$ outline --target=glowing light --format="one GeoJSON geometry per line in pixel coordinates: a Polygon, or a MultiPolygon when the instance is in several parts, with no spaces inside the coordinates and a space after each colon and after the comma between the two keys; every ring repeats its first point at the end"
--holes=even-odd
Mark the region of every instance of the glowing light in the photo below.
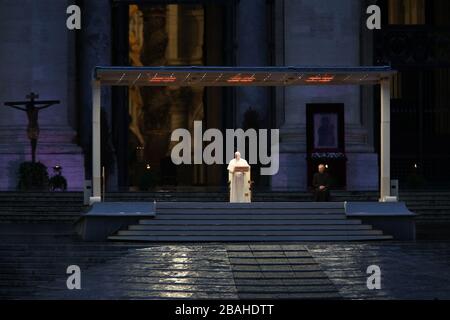
{"type": "Polygon", "coordinates": [[[158,74],[155,74],[150,80],[149,78],[149,82],[154,83],[171,83],[175,82],[177,78],[174,76],[173,75],[173,74],[169,76],[158,76],[158,74]]]}
{"type": "Polygon", "coordinates": [[[330,75],[326,75],[320,76],[322,75],[315,75],[317,76],[312,76],[308,77],[305,81],[311,83],[324,83],[331,82],[334,78],[335,77],[330,75]]]}
{"type": "Polygon", "coordinates": [[[234,76],[228,79],[227,82],[232,83],[249,83],[255,81],[255,79],[254,74],[250,76],[241,76],[240,74],[235,76],[234,76]]]}
{"type": "Polygon", "coordinates": [[[147,170],[150,170],[151,168],[150,164],[147,164],[146,167],[147,170]]]}

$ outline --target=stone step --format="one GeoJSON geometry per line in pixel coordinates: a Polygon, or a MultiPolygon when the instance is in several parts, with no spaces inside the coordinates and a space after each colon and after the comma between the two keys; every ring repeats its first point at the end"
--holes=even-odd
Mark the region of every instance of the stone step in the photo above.
{"type": "Polygon", "coordinates": [[[382,235],[383,233],[378,230],[302,230],[288,230],[283,229],[279,230],[202,230],[154,230],[150,231],[144,230],[124,230],[117,233],[118,236],[193,236],[234,236],[238,237],[243,236],[259,236],[263,237],[282,236],[353,236],[362,235],[366,236],[373,235],[382,235]]]}
{"type": "Polygon", "coordinates": [[[423,212],[432,211],[445,211],[450,212],[450,206],[433,205],[429,205],[419,206],[415,205],[417,206],[408,206],[408,208],[409,208],[415,212],[416,212],[425,211],[423,212]]]}
{"type": "MultiPolygon", "coordinates": [[[[201,197],[197,195],[184,196],[178,195],[179,196],[161,197],[156,196],[138,197],[124,197],[110,198],[106,197],[105,201],[108,202],[138,201],[151,201],[155,200],[158,202],[203,202],[207,203],[222,202],[228,202],[229,200],[228,196],[220,197],[209,196],[201,197]]],[[[252,203],[265,202],[313,202],[313,196],[303,197],[266,197],[256,196],[252,198],[252,203]]],[[[332,201],[342,202],[345,201],[377,201],[379,198],[368,198],[346,197],[331,197],[332,201]]]]}
{"type": "Polygon", "coordinates": [[[345,235],[337,235],[327,236],[323,235],[319,236],[299,236],[295,235],[289,236],[268,236],[262,237],[258,235],[252,236],[235,235],[227,236],[221,235],[223,236],[121,236],[115,235],[108,237],[108,239],[118,241],[132,241],[155,242],[249,242],[247,241],[256,242],[264,242],[271,241],[288,242],[292,241],[305,242],[312,241],[310,242],[323,241],[357,241],[370,240],[374,241],[391,240],[393,237],[386,235],[357,235],[353,236],[345,235]]]}
{"type": "Polygon", "coordinates": [[[22,213],[29,214],[48,214],[71,213],[78,214],[81,212],[81,208],[75,208],[71,206],[67,207],[59,206],[61,207],[33,207],[29,206],[31,207],[11,207],[7,208],[3,207],[4,208],[0,207],[0,215],[5,213],[6,214],[24,214],[22,213]]]}
{"type": "Polygon", "coordinates": [[[450,217],[450,216],[449,212],[434,212],[430,211],[432,212],[414,212],[418,214],[417,218],[422,218],[429,219],[433,217],[450,217]]]}
{"type": "Polygon", "coordinates": [[[418,191],[416,192],[400,192],[399,195],[400,197],[405,198],[424,197],[450,197],[450,192],[448,191],[443,192],[439,191],[418,191]]]}
{"type": "Polygon", "coordinates": [[[430,205],[427,207],[418,208],[410,205],[406,204],[407,208],[415,213],[422,213],[420,212],[427,213],[433,212],[444,213],[450,213],[450,208],[448,208],[434,209],[434,205],[430,205]]]}
{"type": "Polygon", "coordinates": [[[73,198],[77,197],[82,198],[84,193],[77,191],[54,192],[50,191],[3,191],[1,192],[0,193],[0,198],[17,197],[24,197],[47,198],[53,198],[62,197],[73,198]]]}
{"type": "Polygon", "coordinates": [[[318,210],[327,209],[344,209],[344,202],[304,202],[306,203],[298,202],[280,202],[276,203],[268,202],[239,203],[217,202],[204,203],[200,202],[160,202],[156,204],[158,209],[171,209],[176,208],[183,209],[225,209],[229,210],[236,209],[243,209],[247,210],[252,209],[269,209],[267,208],[276,209],[280,208],[287,209],[320,209],[318,210]]]}
{"type": "Polygon", "coordinates": [[[416,218],[417,223],[418,222],[425,221],[436,222],[434,223],[443,222],[448,222],[450,221],[450,217],[442,215],[440,216],[429,216],[431,217],[424,216],[420,216],[416,218]]]}
{"type": "Polygon", "coordinates": [[[298,215],[306,215],[310,214],[319,215],[334,215],[338,214],[342,215],[345,214],[344,209],[305,209],[297,208],[299,209],[291,208],[266,208],[262,209],[252,208],[240,208],[220,209],[197,208],[189,209],[191,208],[181,209],[182,208],[167,209],[157,208],[157,215],[193,215],[211,215],[213,216],[227,214],[225,215],[234,214],[261,215],[268,214],[298,215]]]}
{"type": "Polygon", "coordinates": [[[417,212],[413,211],[413,212],[418,214],[417,218],[422,218],[429,219],[433,217],[449,217],[450,219],[450,213],[446,211],[444,212],[438,212],[440,211],[432,212],[434,211],[426,212],[417,212]]]}
{"type": "Polygon", "coordinates": [[[37,233],[15,232],[11,232],[9,233],[4,233],[0,234],[0,240],[6,240],[11,239],[18,240],[22,239],[28,241],[38,241],[42,242],[43,241],[52,240],[56,241],[61,244],[69,243],[72,241],[76,240],[77,235],[73,231],[73,233],[62,234],[52,233],[37,233]]]}
{"type": "Polygon", "coordinates": [[[448,198],[437,199],[427,198],[413,198],[415,199],[410,199],[406,200],[402,199],[402,201],[404,201],[412,205],[420,204],[425,203],[433,203],[446,204],[450,204],[450,199],[448,198]]]}
{"type": "MultiPolygon", "coordinates": [[[[338,218],[333,218],[333,214],[343,215],[343,202],[351,199],[362,200],[370,199],[375,200],[379,197],[377,192],[361,192],[333,191],[333,199],[336,203],[329,203],[330,207],[326,213],[322,208],[314,207],[318,204],[310,202],[311,194],[307,192],[278,192],[254,191],[254,201],[250,207],[233,208],[232,204],[227,203],[228,197],[226,190],[216,192],[196,191],[175,192],[171,191],[161,192],[142,192],[134,193],[128,192],[106,193],[107,200],[114,201],[121,198],[127,201],[141,198],[152,202],[156,198],[158,214],[167,218],[155,218],[151,224],[157,226],[167,224],[166,220],[177,219],[169,223],[178,226],[201,227],[221,225],[232,228],[234,217],[228,214],[232,213],[241,215],[234,224],[240,228],[247,228],[256,223],[254,217],[260,213],[276,215],[278,218],[285,217],[288,224],[297,227],[314,225],[314,221],[307,219],[294,219],[297,215],[312,216],[324,216],[333,220],[334,225],[346,226],[355,224],[348,219],[338,218]],[[198,198],[201,198],[202,206],[191,202],[198,198]],[[200,216],[209,215],[206,221],[200,220],[200,216]],[[189,222],[189,215],[199,217],[189,222]],[[221,211],[224,205],[228,207],[227,211],[221,211]],[[242,220],[241,212],[247,214],[242,220]],[[184,212],[178,211],[180,209],[186,210],[184,212]],[[227,214],[227,218],[222,217],[227,214]]],[[[0,222],[7,223],[19,223],[28,222],[32,224],[39,223],[73,223],[85,208],[82,203],[83,192],[14,192],[0,192],[0,222]]],[[[400,192],[400,197],[402,201],[406,200],[408,208],[412,211],[419,214],[417,222],[446,222],[450,220],[450,192],[446,191],[433,192],[423,191],[400,192]]],[[[271,218],[264,221],[257,221],[257,226],[281,226],[287,224],[271,218]]],[[[316,225],[330,225],[331,220],[316,219],[316,225]]]]}
{"type": "MultiPolygon", "coordinates": [[[[216,196],[221,197],[228,197],[228,192],[226,191],[219,192],[201,191],[197,192],[197,191],[182,192],[178,191],[162,191],[160,192],[108,192],[105,194],[106,198],[111,198],[124,197],[124,198],[165,196],[166,197],[189,197],[193,196],[206,197],[216,196]]],[[[45,197],[73,197],[77,196],[82,198],[84,194],[80,191],[52,192],[51,191],[2,191],[0,194],[0,198],[3,197],[13,196],[18,197],[28,196],[45,197]]],[[[433,191],[431,192],[421,191],[419,192],[400,192],[399,197],[405,199],[419,199],[423,198],[436,199],[440,198],[445,199],[450,199],[450,192],[445,192],[433,191]]],[[[305,191],[289,191],[285,192],[271,191],[262,191],[254,190],[254,196],[263,197],[311,197],[312,193],[305,191]]],[[[378,198],[378,192],[374,192],[354,191],[355,192],[333,190],[332,195],[337,198],[346,197],[369,198],[378,198]]]]}
{"type": "Polygon", "coordinates": [[[52,224],[52,223],[56,224],[61,223],[74,223],[79,217],[79,215],[67,216],[57,216],[53,215],[49,216],[41,216],[37,215],[33,216],[27,215],[19,215],[21,216],[13,215],[0,215],[0,221],[2,224],[15,223],[48,223],[52,224]]]}
{"type": "Polygon", "coordinates": [[[213,230],[217,231],[240,230],[244,231],[257,230],[267,231],[268,230],[296,230],[300,231],[315,230],[370,230],[373,228],[369,225],[349,224],[338,225],[340,224],[332,225],[294,225],[290,224],[268,225],[259,225],[255,224],[249,225],[240,225],[236,224],[230,225],[191,225],[169,224],[164,225],[160,224],[161,225],[130,225],[128,230],[155,231],[162,230],[183,230],[198,231],[213,230]]]}
{"type": "Polygon", "coordinates": [[[165,202],[156,204],[157,214],[154,219],[141,219],[138,224],[131,225],[110,237],[111,240],[134,241],[249,241],[326,241],[377,240],[392,239],[392,237],[385,237],[381,231],[373,229],[369,226],[363,226],[360,220],[348,219],[344,212],[344,203],[340,202],[315,203],[311,202],[247,203],[226,203],[165,202]]]}
{"type": "Polygon", "coordinates": [[[346,219],[346,216],[343,214],[288,214],[290,215],[282,214],[250,214],[242,213],[238,214],[234,213],[226,214],[219,213],[215,214],[206,213],[198,214],[190,214],[157,214],[157,219],[160,220],[197,220],[202,220],[206,219],[210,220],[214,219],[221,220],[331,220],[346,219]]]}
{"type": "Polygon", "coordinates": [[[9,214],[4,213],[0,215],[0,224],[8,223],[8,221],[13,221],[17,223],[24,224],[32,224],[38,221],[41,223],[44,223],[44,221],[49,221],[49,223],[61,223],[69,221],[73,222],[80,217],[80,213],[66,214],[9,214]]]}
{"type": "Polygon", "coordinates": [[[8,206],[18,206],[16,207],[25,206],[36,205],[45,206],[49,205],[62,206],[66,206],[69,204],[73,205],[82,206],[83,205],[83,201],[79,199],[49,199],[45,198],[41,199],[33,199],[23,198],[25,199],[9,200],[1,200],[0,198],[0,205],[1,207],[8,206]]]}
{"type": "MultiPolygon", "coordinates": [[[[159,220],[156,218],[155,220],[151,220],[143,219],[139,221],[139,225],[165,225],[169,224],[174,225],[285,225],[288,223],[286,221],[278,220],[271,220],[239,219],[240,220],[230,219],[225,220],[217,219],[207,219],[197,220],[185,219],[171,220],[163,219],[159,220]]],[[[340,219],[336,220],[330,219],[325,219],[321,220],[315,219],[297,219],[293,220],[289,220],[288,225],[335,225],[339,224],[346,225],[356,225],[361,224],[361,220],[353,219],[340,219]]]]}
{"type": "Polygon", "coordinates": [[[9,217],[14,217],[18,218],[23,217],[31,217],[35,218],[42,217],[56,217],[54,218],[63,217],[78,217],[80,216],[80,212],[75,211],[63,212],[52,212],[48,213],[48,212],[43,211],[41,212],[0,212],[0,217],[4,218],[9,217]]]}
{"type": "MultiPolygon", "coordinates": [[[[138,198],[187,198],[192,197],[207,198],[211,197],[218,198],[229,198],[228,192],[217,193],[211,192],[191,192],[187,193],[179,192],[141,193],[130,192],[128,193],[117,194],[105,193],[105,199],[113,199],[115,200],[119,198],[131,199],[138,198]]],[[[313,197],[313,193],[309,192],[295,193],[291,192],[281,193],[262,193],[255,191],[253,193],[253,197],[260,198],[272,198],[276,197],[285,198],[303,198],[308,199],[313,197]]],[[[338,198],[377,198],[379,195],[349,194],[340,194],[332,193],[332,196],[338,198]]]]}

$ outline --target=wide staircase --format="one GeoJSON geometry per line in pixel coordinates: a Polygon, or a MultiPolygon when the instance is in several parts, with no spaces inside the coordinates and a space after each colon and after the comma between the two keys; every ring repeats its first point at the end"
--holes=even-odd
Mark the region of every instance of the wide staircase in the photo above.
{"type": "Polygon", "coordinates": [[[48,224],[63,223],[73,223],[78,219],[83,209],[83,200],[81,192],[0,192],[0,223],[43,223],[48,224]]]}
{"type": "Polygon", "coordinates": [[[143,219],[137,224],[131,225],[125,230],[121,230],[116,234],[108,238],[112,240],[125,241],[185,242],[208,241],[220,242],[273,241],[347,241],[370,240],[382,240],[393,239],[388,235],[384,235],[381,231],[372,229],[371,225],[366,225],[357,219],[348,219],[345,214],[343,202],[316,203],[308,202],[257,202],[245,204],[232,204],[221,202],[162,202],[157,204],[157,214],[155,218],[143,219]]]}
{"type": "MultiPolygon", "coordinates": [[[[83,192],[0,192],[0,223],[5,231],[6,224],[61,224],[70,225],[78,219],[87,208],[83,206],[83,192]]],[[[402,191],[400,195],[400,200],[405,202],[409,209],[417,214],[416,221],[417,235],[419,239],[449,238],[450,220],[450,191],[402,191]]],[[[106,201],[151,201],[156,200],[161,210],[161,202],[201,202],[205,203],[226,202],[228,197],[225,190],[208,191],[204,190],[182,190],[184,191],[136,192],[106,193],[106,201]]],[[[306,192],[272,192],[256,191],[253,198],[254,203],[259,202],[277,202],[274,206],[278,206],[279,202],[302,202],[306,203],[312,200],[311,194],[306,192]]],[[[332,201],[336,202],[353,201],[377,201],[377,192],[364,192],[332,191],[332,201]]],[[[159,221],[160,217],[156,217],[155,221],[159,221]]]]}

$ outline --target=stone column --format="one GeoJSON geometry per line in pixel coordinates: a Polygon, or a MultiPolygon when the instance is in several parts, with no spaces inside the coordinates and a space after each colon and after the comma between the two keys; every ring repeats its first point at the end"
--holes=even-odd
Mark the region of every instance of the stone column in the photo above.
{"type": "MultiPolygon", "coordinates": [[[[111,56],[111,42],[112,38],[111,29],[111,1],[107,0],[85,0],[81,2],[82,14],[82,29],[80,35],[80,83],[80,93],[81,123],[80,135],[83,148],[87,157],[86,166],[87,175],[90,179],[92,175],[92,167],[91,163],[92,151],[92,87],[91,87],[93,72],[95,66],[110,66],[112,61],[111,56]]],[[[102,136],[102,143],[108,142],[110,148],[113,148],[112,142],[112,131],[111,87],[103,87],[101,94],[101,109],[108,123],[102,123],[102,135],[105,131],[106,125],[110,131],[108,137],[102,136]]],[[[108,162],[109,166],[106,171],[107,190],[114,190],[117,186],[117,171],[116,160],[115,159],[109,159],[112,163],[108,162]]]]}
{"type": "MultiPolygon", "coordinates": [[[[307,186],[306,151],[306,103],[344,103],[345,131],[346,151],[349,158],[347,165],[347,189],[356,189],[360,188],[377,190],[377,156],[373,152],[373,147],[368,144],[367,131],[362,125],[360,107],[360,86],[297,86],[285,88],[284,121],[280,129],[281,138],[280,153],[280,173],[272,179],[272,185],[274,189],[295,189],[304,190],[307,186]],[[369,171],[359,170],[360,164],[364,162],[369,171]]],[[[360,27],[361,3],[357,0],[345,0],[334,2],[324,0],[306,1],[284,0],[284,55],[285,65],[320,66],[360,66],[360,27]]]]}
{"type": "Polygon", "coordinates": [[[1,69],[0,80],[0,189],[15,189],[17,184],[17,170],[20,163],[31,159],[30,144],[26,134],[27,120],[26,113],[3,106],[4,101],[24,100],[26,95],[32,91],[38,93],[41,99],[60,99],[60,104],[40,111],[39,116],[40,133],[37,149],[37,161],[44,163],[52,175],[52,167],[60,164],[63,168],[63,175],[67,178],[69,190],[82,189],[84,178],[83,155],[81,149],[74,143],[76,135],[74,129],[76,118],[74,87],[75,83],[75,31],[69,31],[66,27],[66,9],[73,1],[57,0],[23,1],[5,0],[0,2],[0,65],[1,69]]]}
{"type": "MultiPolygon", "coordinates": [[[[266,0],[242,0],[238,2],[237,11],[237,40],[238,44],[237,53],[237,65],[242,66],[268,66],[268,36],[266,0]]],[[[236,117],[235,124],[238,128],[242,127],[245,112],[250,108],[258,112],[262,129],[267,127],[268,108],[269,100],[268,89],[263,87],[239,87],[237,90],[237,96],[236,117]]]]}
{"type": "Polygon", "coordinates": [[[101,168],[101,148],[102,150],[101,141],[101,115],[100,111],[101,107],[101,82],[94,80],[92,83],[92,102],[93,100],[92,109],[92,153],[92,196],[90,199],[90,203],[96,202],[100,202],[102,194],[101,185],[102,181],[101,176],[102,169],[101,168]]]}
{"type": "Polygon", "coordinates": [[[381,134],[380,132],[381,137],[380,142],[381,142],[380,151],[380,167],[381,171],[380,180],[380,201],[384,201],[386,197],[390,197],[390,79],[382,79],[380,86],[381,96],[380,101],[381,99],[381,121],[380,126],[381,134]]]}

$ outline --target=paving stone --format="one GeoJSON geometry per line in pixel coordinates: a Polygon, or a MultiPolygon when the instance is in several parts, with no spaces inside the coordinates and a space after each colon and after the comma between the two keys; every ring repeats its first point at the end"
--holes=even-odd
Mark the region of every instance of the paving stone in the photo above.
{"type": "Polygon", "coordinates": [[[82,242],[71,237],[50,240],[46,237],[26,238],[17,243],[17,238],[2,237],[0,244],[0,298],[5,299],[223,299],[335,299],[339,298],[356,299],[450,299],[450,242],[321,243],[257,244],[197,243],[158,244],[114,243],[109,242],[91,243],[82,242]],[[70,264],[80,265],[82,272],[82,291],[66,290],[66,267],[70,264]],[[366,267],[372,264],[380,265],[382,272],[382,290],[368,290],[366,286],[366,267]]]}
{"type": "Polygon", "coordinates": [[[331,296],[335,297],[339,297],[338,291],[333,284],[322,271],[320,267],[308,253],[304,246],[298,245],[254,245],[250,244],[246,257],[241,250],[239,258],[233,257],[234,251],[227,250],[230,257],[230,262],[233,272],[235,284],[240,298],[251,299],[274,299],[282,297],[289,298],[316,298],[322,296],[327,298],[331,296]],[[298,271],[302,271],[301,277],[297,277],[298,271]],[[313,281],[318,279],[327,281],[317,282],[313,281]],[[302,278],[307,280],[310,283],[302,282],[302,278]],[[251,272],[244,272],[244,270],[254,270],[251,272]],[[260,272],[253,272],[259,268],[260,272]],[[256,258],[249,258],[252,256],[256,258]]]}

